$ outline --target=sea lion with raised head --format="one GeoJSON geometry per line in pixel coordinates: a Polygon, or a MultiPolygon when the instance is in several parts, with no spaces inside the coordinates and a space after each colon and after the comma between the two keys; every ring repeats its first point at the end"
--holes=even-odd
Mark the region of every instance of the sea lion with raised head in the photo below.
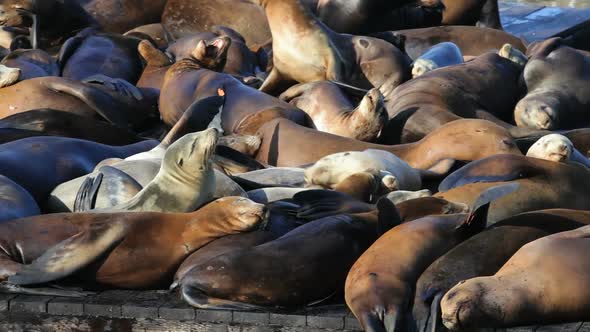
{"type": "Polygon", "coordinates": [[[280,95],[280,99],[286,101],[307,113],[313,123],[313,127],[321,131],[341,136],[369,142],[375,141],[388,120],[387,114],[385,110],[383,97],[378,89],[371,89],[362,99],[355,109],[350,100],[336,84],[328,81],[315,82],[300,84],[292,87],[280,95]]]}

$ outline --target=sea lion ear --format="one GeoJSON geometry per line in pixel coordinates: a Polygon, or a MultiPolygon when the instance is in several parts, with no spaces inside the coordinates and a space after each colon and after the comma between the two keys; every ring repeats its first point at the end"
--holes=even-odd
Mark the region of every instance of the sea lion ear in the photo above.
{"type": "Polygon", "coordinates": [[[517,183],[510,183],[492,187],[482,192],[475,202],[470,214],[463,224],[461,224],[457,229],[465,229],[474,234],[484,229],[487,224],[487,218],[490,204],[494,201],[514,192],[521,186],[517,183]]]}
{"type": "Polygon", "coordinates": [[[401,218],[395,204],[385,197],[380,199],[377,203],[378,215],[378,232],[381,236],[391,229],[401,224],[402,222],[401,218]]]}

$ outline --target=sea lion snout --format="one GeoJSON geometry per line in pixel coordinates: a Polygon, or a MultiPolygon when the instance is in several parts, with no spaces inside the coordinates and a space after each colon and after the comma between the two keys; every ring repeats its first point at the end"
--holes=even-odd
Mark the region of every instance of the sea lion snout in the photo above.
{"type": "Polygon", "coordinates": [[[483,287],[477,280],[462,281],[444,295],[441,301],[442,321],[445,327],[454,331],[466,328],[466,322],[475,322],[478,320],[476,316],[480,316],[481,312],[475,302],[478,299],[482,297],[485,292],[483,287]]]}
{"type": "Polygon", "coordinates": [[[544,130],[552,130],[558,127],[558,114],[557,107],[559,102],[557,98],[545,95],[541,96],[534,96],[525,98],[518,103],[515,110],[515,120],[518,126],[544,130]]]}
{"type": "Polygon", "coordinates": [[[550,134],[543,137],[533,144],[527,153],[527,157],[531,157],[558,162],[563,162],[569,160],[573,152],[573,143],[565,136],[558,134],[550,134]]]}

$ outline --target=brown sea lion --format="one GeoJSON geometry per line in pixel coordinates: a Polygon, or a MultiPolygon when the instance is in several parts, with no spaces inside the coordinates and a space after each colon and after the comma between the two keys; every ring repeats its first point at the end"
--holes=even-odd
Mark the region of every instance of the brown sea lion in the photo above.
{"type": "Polygon", "coordinates": [[[271,34],[264,11],[261,7],[249,1],[233,0],[217,0],[213,1],[207,0],[169,0],[166,5],[162,18],[162,24],[174,37],[179,38],[198,32],[211,31],[212,26],[221,25],[226,26],[240,33],[244,38],[248,47],[254,50],[267,43],[271,38],[271,34]]]}
{"type": "Polygon", "coordinates": [[[0,174],[5,175],[31,193],[39,205],[44,203],[52,189],[61,183],[91,172],[95,165],[105,159],[115,157],[121,158],[153,148],[158,143],[154,141],[145,141],[126,146],[114,147],[77,139],[54,137],[32,137],[0,145],[0,174]]]}
{"type": "Polygon", "coordinates": [[[323,24],[298,0],[256,0],[265,10],[273,37],[273,68],[259,90],[267,92],[277,90],[284,81],[292,80],[303,83],[321,80],[332,80],[365,89],[379,88],[384,95],[409,78],[409,59],[398,48],[379,39],[368,37],[339,34],[331,30],[323,24]],[[318,50],[310,53],[309,49],[318,50]]]}
{"type": "MultiPolygon", "coordinates": [[[[91,79],[87,82],[79,82],[60,77],[42,77],[26,80],[10,86],[0,89],[0,118],[36,109],[52,109],[94,118],[103,118],[119,127],[140,129],[151,121],[155,120],[157,116],[157,94],[145,89],[139,89],[124,81],[106,77],[91,79]]],[[[9,74],[1,74],[4,79],[9,74]]]]}
{"type": "Polygon", "coordinates": [[[380,141],[386,144],[405,143],[419,140],[443,123],[447,123],[462,118],[475,118],[492,119],[496,117],[507,122],[511,121],[514,107],[520,98],[519,79],[523,67],[495,53],[487,53],[465,63],[436,70],[421,76],[401,85],[393,91],[386,105],[390,120],[388,124],[383,131],[380,141]],[[488,92],[492,90],[496,91],[493,95],[488,92]]]}
{"type": "Polygon", "coordinates": [[[498,0],[445,0],[444,2],[445,8],[442,15],[442,25],[477,25],[478,27],[482,27],[502,30],[502,26],[499,13],[498,0]]]}
{"type": "Polygon", "coordinates": [[[586,92],[586,88],[590,82],[590,54],[585,53],[564,45],[562,38],[553,38],[531,46],[528,52],[530,59],[525,68],[523,76],[528,93],[516,106],[514,113],[514,117],[518,126],[531,128],[552,130],[561,129],[570,129],[588,126],[587,111],[590,106],[590,99],[586,92]]]}
{"type": "Polygon", "coordinates": [[[88,284],[129,289],[150,289],[167,287],[172,280],[173,274],[184,259],[194,251],[211,241],[225,235],[251,230],[259,224],[264,216],[264,206],[241,197],[230,197],[217,200],[192,213],[182,214],[148,213],[100,213],[56,214],[20,219],[0,225],[6,230],[2,233],[11,235],[0,240],[3,248],[23,248],[19,250],[8,249],[0,259],[1,272],[0,277],[12,284],[23,285],[41,284],[75,275],[88,284]]]}
{"type": "Polygon", "coordinates": [[[352,267],[346,280],[345,291],[346,303],[366,331],[399,331],[406,323],[405,311],[409,308],[414,284],[422,272],[435,260],[458,244],[484,229],[486,224],[486,215],[490,202],[514,190],[514,184],[490,189],[479,197],[472,213],[468,214],[440,215],[426,217],[399,225],[383,235],[362,255],[352,267]],[[395,253],[395,259],[391,259],[390,253],[395,253]]]}
{"type": "Polygon", "coordinates": [[[108,145],[125,145],[135,143],[143,140],[138,135],[129,130],[112,125],[108,123],[84,116],[72,113],[47,109],[38,109],[15,114],[4,118],[0,120],[0,128],[7,129],[19,129],[32,131],[37,136],[57,136],[82,139],[108,145]]]}
{"type": "Polygon", "coordinates": [[[140,39],[132,37],[128,37],[117,34],[113,34],[98,32],[94,29],[90,28],[82,31],[74,37],[67,40],[60,50],[59,59],[59,63],[61,67],[61,72],[63,77],[75,80],[82,80],[100,74],[114,78],[122,79],[134,84],[139,80],[143,67],[137,50],[140,39]]]}
{"type": "Polygon", "coordinates": [[[375,141],[388,120],[384,105],[383,97],[377,88],[370,90],[355,108],[350,100],[336,84],[328,81],[320,81],[296,85],[284,92],[279,98],[306,112],[313,122],[313,127],[321,131],[341,136],[369,142],[375,141]]]}
{"type": "Polygon", "coordinates": [[[527,48],[521,39],[504,31],[482,27],[464,26],[442,26],[438,27],[434,27],[381,32],[372,36],[386,40],[400,46],[400,38],[403,39],[404,48],[408,55],[414,60],[416,59],[431,47],[442,42],[453,42],[459,47],[463,55],[468,56],[479,56],[488,52],[497,50],[506,44],[510,44],[522,52],[526,52],[527,48]]]}
{"type": "Polygon", "coordinates": [[[109,32],[122,34],[124,32],[142,25],[159,22],[167,0],[76,0],[93,19],[104,31],[109,32]]]}
{"type": "Polygon", "coordinates": [[[38,49],[32,50],[26,50],[20,49],[12,52],[2,59],[1,64],[8,67],[20,69],[21,73],[19,79],[21,81],[37,77],[54,76],[60,76],[60,68],[56,59],[46,52],[38,49]]]}
{"type": "Polygon", "coordinates": [[[590,225],[578,229],[547,236],[525,245],[493,276],[474,278],[461,282],[446,293],[441,302],[442,320],[445,326],[451,330],[463,329],[475,327],[504,327],[584,321],[589,318],[590,294],[585,286],[590,278],[588,272],[590,268],[587,257],[590,246],[590,225]]]}
{"type": "Polygon", "coordinates": [[[434,131],[419,142],[393,146],[367,143],[321,132],[300,126],[288,120],[279,119],[270,122],[261,127],[258,134],[262,139],[261,147],[256,158],[262,163],[279,166],[297,166],[313,163],[327,155],[340,152],[353,151],[362,151],[368,149],[376,149],[389,151],[406,162],[414,168],[432,171],[441,174],[445,174],[455,161],[469,161],[500,153],[508,153],[521,154],[516,147],[514,141],[507,130],[488,121],[475,119],[464,119],[451,122],[434,131]]]}
{"type": "Polygon", "coordinates": [[[515,252],[527,243],[554,233],[566,231],[580,227],[590,222],[590,215],[585,211],[556,209],[558,210],[543,210],[521,214],[501,221],[457,246],[441,257],[426,269],[417,282],[412,314],[416,326],[410,326],[421,332],[443,329],[440,319],[440,300],[445,293],[460,281],[481,276],[490,276],[497,272],[515,252]]]}
{"type": "Polygon", "coordinates": [[[519,189],[514,193],[493,202],[488,218],[490,224],[524,212],[550,208],[590,209],[590,199],[585,188],[590,184],[590,170],[586,167],[577,163],[567,164],[516,155],[496,155],[470,163],[448,176],[439,186],[440,192],[434,196],[455,202],[461,202],[472,206],[475,197],[488,188],[504,182],[515,182],[520,184],[519,189]]]}
{"type": "Polygon", "coordinates": [[[225,253],[195,267],[179,281],[182,298],[191,305],[201,308],[236,308],[240,309],[266,307],[300,307],[329,298],[341,291],[347,271],[364,250],[383,232],[388,230],[397,223],[394,205],[386,200],[380,200],[378,213],[372,212],[362,214],[342,215],[315,220],[297,228],[275,240],[249,249],[225,253]],[[317,244],[313,246],[302,245],[311,242],[317,244]]]}

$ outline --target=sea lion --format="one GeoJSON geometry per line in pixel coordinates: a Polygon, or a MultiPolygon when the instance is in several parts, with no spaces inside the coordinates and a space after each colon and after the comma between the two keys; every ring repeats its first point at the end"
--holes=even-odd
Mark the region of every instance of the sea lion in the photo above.
{"type": "Polygon", "coordinates": [[[121,34],[133,28],[146,24],[159,22],[165,6],[166,0],[76,0],[101,28],[107,32],[121,34]]]}
{"type": "Polygon", "coordinates": [[[444,2],[445,8],[442,14],[442,25],[474,25],[487,28],[502,30],[502,26],[499,13],[498,0],[445,0],[444,2]]]}
{"type": "Polygon", "coordinates": [[[84,116],[72,113],[48,109],[38,109],[15,114],[4,118],[0,120],[0,128],[8,129],[10,128],[28,130],[37,134],[34,136],[58,136],[82,139],[108,145],[124,145],[136,143],[142,140],[138,135],[129,130],[112,125],[108,123],[84,116]]]}
{"type": "Polygon", "coordinates": [[[524,245],[539,238],[555,233],[566,231],[580,227],[590,222],[590,216],[586,211],[560,210],[544,210],[520,214],[501,221],[480,233],[460,244],[438,259],[424,271],[418,280],[416,286],[415,298],[413,304],[412,316],[416,324],[416,331],[434,331],[440,328],[444,329],[440,320],[440,300],[445,293],[460,281],[481,276],[487,276],[495,274],[511,256],[524,245]]]}
{"type": "Polygon", "coordinates": [[[577,162],[586,166],[590,166],[590,162],[588,158],[578,151],[567,137],[560,134],[549,134],[541,138],[531,146],[527,152],[526,156],[558,162],[577,162]]]}
{"type": "Polygon", "coordinates": [[[379,204],[379,212],[333,216],[313,221],[301,226],[273,241],[249,249],[229,252],[216,257],[203,264],[196,266],[179,281],[181,295],[189,304],[201,308],[230,308],[241,309],[261,307],[301,307],[311,303],[325,300],[340,292],[346,274],[351,265],[370,244],[377,239],[380,233],[389,230],[396,222],[394,205],[382,199],[379,204]],[[301,245],[311,241],[317,245],[311,246],[301,245]],[[295,252],[289,248],[298,248],[295,252]]]}
{"type": "Polygon", "coordinates": [[[399,225],[386,233],[373,244],[357,261],[352,267],[346,280],[345,291],[346,303],[365,330],[376,331],[397,331],[406,325],[405,311],[409,308],[413,286],[421,273],[435,260],[458,244],[484,229],[486,224],[486,215],[490,202],[514,190],[514,185],[492,188],[480,196],[470,214],[439,215],[426,217],[399,225]],[[393,261],[388,253],[396,253],[393,261]]]}
{"type": "MultiPolygon", "coordinates": [[[[100,117],[119,127],[140,129],[157,118],[157,95],[145,89],[139,89],[124,81],[105,77],[101,77],[96,80],[91,78],[88,82],[79,82],[60,77],[40,77],[23,81],[13,85],[0,89],[0,119],[16,114],[31,110],[42,109],[50,109],[67,112],[89,117],[100,117]]],[[[8,80],[9,73],[0,73],[1,81],[8,80]]]]}
{"type": "Polygon", "coordinates": [[[2,175],[0,175],[0,223],[7,221],[41,214],[39,207],[34,199],[29,192],[13,181],[2,175]]]}
{"type": "Polygon", "coordinates": [[[296,85],[281,94],[279,98],[304,111],[311,119],[314,128],[322,131],[341,136],[369,142],[375,141],[388,120],[384,105],[383,97],[378,89],[372,89],[365,95],[355,109],[353,105],[349,99],[337,85],[328,81],[320,81],[296,85]]]}
{"type": "Polygon", "coordinates": [[[32,137],[0,145],[0,174],[4,175],[20,185],[30,193],[39,204],[43,204],[53,188],[64,182],[88,173],[102,160],[113,157],[122,158],[154,147],[158,143],[154,141],[144,141],[130,145],[115,147],[77,139],[54,137],[32,137]]]}
{"type": "Polygon", "coordinates": [[[252,190],[247,192],[248,198],[258,203],[265,204],[270,203],[281,200],[290,199],[296,194],[300,192],[309,190],[311,189],[305,188],[299,188],[277,187],[271,188],[264,188],[252,190]]]}
{"type": "Polygon", "coordinates": [[[155,47],[159,49],[166,49],[171,41],[173,40],[169,40],[169,35],[161,23],[153,23],[136,27],[128,31],[123,34],[125,36],[131,36],[136,37],[140,39],[145,39],[150,41],[148,42],[153,42],[155,47]]]}
{"type": "Polygon", "coordinates": [[[264,187],[272,186],[302,187],[306,184],[304,172],[306,171],[302,168],[292,167],[272,167],[266,169],[258,170],[236,175],[233,178],[237,180],[242,179],[251,182],[260,184],[264,187]]]}
{"type": "Polygon", "coordinates": [[[4,26],[0,26],[0,57],[3,58],[13,51],[20,49],[32,49],[31,40],[29,37],[29,30],[27,29],[11,27],[4,26]]]}
{"type": "Polygon", "coordinates": [[[267,20],[263,9],[257,5],[248,1],[226,0],[217,0],[213,2],[206,0],[169,0],[166,5],[162,18],[162,24],[174,37],[179,38],[198,32],[206,31],[210,31],[213,26],[220,25],[226,26],[240,33],[246,41],[247,46],[251,49],[256,49],[267,43],[271,39],[271,35],[267,20]]]}
{"type": "Polygon", "coordinates": [[[133,84],[137,83],[142,73],[143,67],[139,56],[137,50],[140,39],[121,35],[99,32],[90,28],[84,30],[73,37],[67,40],[60,50],[59,59],[59,63],[61,67],[61,72],[63,77],[80,81],[98,74],[127,81],[133,84]]]}
{"type": "Polygon", "coordinates": [[[458,46],[464,56],[472,56],[476,57],[491,51],[499,50],[504,44],[510,44],[522,52],[526,52],[527,48],[521,39],[507,32],[489,28],[470,26],[438,26],[434,27],[381,32],[372,35],[375,37],[387,40],[397,45],[401,44],[399,39],[403,39],[404,48],[411,59],[415,60],[421,55],[433,46],[443,42],[453,42],[458,46]]]}
{"type": "Polygon", "coordinates": [[[27,49],[27,50],[20,49],[12,52],[2,59],[1,64],[8,67],[20,69],[21,73],[19,79],[21,81],[37,77],[54,76],[60,76],[60,68],[56,59],[46,52],[38,49],[31,50],[27,49]]]}
{"type": "Polygon", "coordinates": [[[449,66],[464,63],[463,56],[457,45],[451,42],[444,42],[434,46],[429,49],[417,59],[414,62],[412,66],[412,71],[413,79],[420,76],[435,69],[449,66]]]}
{"type": "Polygon", "coordinates": [[[442,319],[445,326],[452,330],[474,327],[501,327],[559,323],[588,320],[589,293],[584,286],[588,280],[588,263],[587,254],[590,244],[589,238],[590,227],[586,226],[575,230],[550,235],[524,245],[494,276],[474,278],[460,283],[445,294],[441,301],[442,319]]]}
{"type": "Polygon", "coordinates": [[[444,68],[430,72],[401,85],[391,93],[391,97],[386,103],[390,121],[384,129],[379,142],[389,144],[413,142],[419,140],[443,123],[447,123],[462,118],[476,118],[491,119],[498,118],[507,122],[511,121],[514,108],[520,96],[519,79],[523,67],[516,63],[495,53],[487,53],[465,63],[444,68]],[[488,92],[492,90],[496,91],[493,95],[488,92]],[[502,85],[502,89],[496,88],[502,85]]]}
{"type": "MultiPolygon", "coordinates": [[[[230,75],[217,72],[207,69],[193,59],[183,59],[170,67],[166,74],[160,97],[160,111],[163,121],[169,125],[174,125],[182,115],[188,106],[196,100],[217,94],[218,89],[222,88],[225,92],[225,102],[223,112],[221,112],[221,124],[225,134],[242,134],[251,135],[255,134],[259,127],[268,121],[275,118],[286,118],[305,125],[308,121],[307,116],[304,112],[276,98],[245,85],[230,75]]],[[[227,50],[226,46],[229,41],[228,37],[221,37],[213,44],[218,50],[222,48],[227,50]]]]}
{"type": "Polygon", "coordinates": [[[444,174],[448,171],[455,161],[469,161],[500,153],[508,153],[521,154],[517,148],[513,139],[507,130],[489,121],[474,119],[464,119],[451,122],[434,131],[419,142],[392,146],[367,143],[321,132],[300,126],[284,119],[276,119],[261,127],[258,134],[262,139],[262,144],[256,157],[261,163],[279,166],[299,166],[313,163],[325,156],[335,153],[350,151],[363,151],[367,149],[375,149],[389,151],[416,169],[427,170],[440,174],[444,174]],[[310,145],[315,148],[309,150],[310,145]]]}
{"type": "Polygon", "coordinates": [[[382,40],[370,37],[339,34],[331,30],[320,22],[299,0],[254,0],[265,9],[273,39],[273,68],[259,90],[266,92],[277,90],[284,81],[292,80],[302,83],[321,80],[332,80],[365,89],[378,88],[387,98],[387,93],[410,77],[409,58],[394,46],[382,40]],[[319,51],[312,53],[308,52],[310,47],[319,51]],[[291,17],[286,21],[283,17],[291,17]]]}
{"type": "MultiPolygon", "coordinates": [[[[560,134],[568,138],[572,143],[575,149],[579,151],[582,155],[586,157],[590,157],[590,128],[580,128],[582,129],[577,129],[565,131],[561,131],[560,134]]],[[[517,144],[522,152],[525,153],[539,140],[547,134],[539,134],[537,135],[532,135],[516,139],[517,144]]]]}
{"type": "Polygon", "coordinates": [[[319,185],[326,188],[332,188],[346,178],[353,174],[365,172],[372,173],[380,180],[381,189],[387,192],[399,190],[404,190],[415,191],[421,189],[422,182],[420,172],[414,169],[394,154],[381,150],[368,149],[363,151],[354,151],[337,153],[324,157],[305,170],[306,184],[319,185]]]}
{"type": "Polygon", "coordinates": [[[205,244],[222,236],[254,229],[261,221],[264,215],[264,206],[240,197],[229,197],[214,201],[195,212],[183,214],[161,213],[98,213],[54,214],[15,220],[1,225],[4,230],[1,234],[11,234],[0,241],[6,250],[1,257],[1,278],[12,284],[23,285],[40,284],[58,280],[74,274],[90,285],[95,284],[102,286],[131,289],[150,289],[166,287],[172,280],[172,276],[184,258],[205,244]],[[81,259],[71,260],[72,255],[81,259]],[[18,251],[11,248],[23,248],[18,251]],[[136,250],[139,245],[142,249],[136,250]]]}
{"type": "Polygon", "coordinates": [[[524,83],[528,92],[526,96],[518,102],[514,111],[514,117],[518,126],[529,128],[553,130],[560,129],[572,129],[587,126],[586,112],[590,104],[590,99],[584,92],[590,81],[588,70],[590,66],[590,55],[565,45],[561,38],[553,38],[531,46],[528,52],[530,58],[523,72],[524,83]]]}
{"type": "Polygon", "coordinates": [[[451,201],[464,203],[472,206],[474,197],[488,188],[506,182],[515,182],[520,184],[519,189],[514,193],[493,202],[488,218],[490,224],[494,223],[520,213],[543,209],[559,208],[578,209],[588,209],[589,199],[584,188],[590,184],[590,170],[586,167],[577,163],[567,164],[515,155],[497,155],[472,162],[456,171],[443,180],[439,187],[439,192],[434,196],[451,201]]]}

